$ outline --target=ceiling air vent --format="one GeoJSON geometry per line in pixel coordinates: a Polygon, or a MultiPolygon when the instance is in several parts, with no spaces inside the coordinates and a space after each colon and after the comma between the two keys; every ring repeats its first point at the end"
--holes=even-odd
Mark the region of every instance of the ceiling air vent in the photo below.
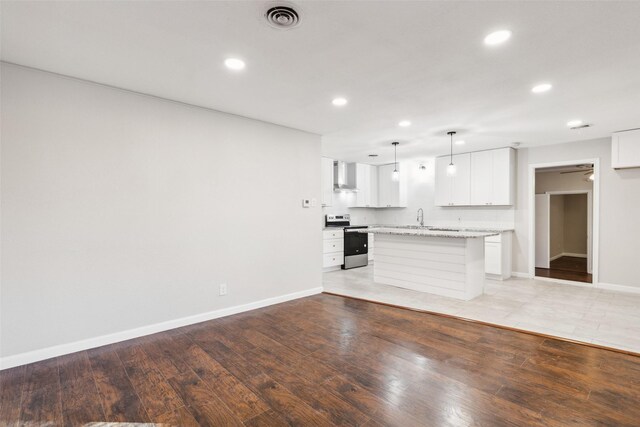
{"type": "Polygon", "coordinates": [[[300,20],[298,13],[292,7],[286,6],[275,6],[268,9],[265,14],[265,17],[270,26],[279,29],[290,29],[295,27],[299,24],[300,20]]]}
{"type": "Polygon", "coordinates": [[[576,126],[570,127],[570,130],[573,130],[587,128],[593,126],[590,124],[581,124],[576,126]]]}

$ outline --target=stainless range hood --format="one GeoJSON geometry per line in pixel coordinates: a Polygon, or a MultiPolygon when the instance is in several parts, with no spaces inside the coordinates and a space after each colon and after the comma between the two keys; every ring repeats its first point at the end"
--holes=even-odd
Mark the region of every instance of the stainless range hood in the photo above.
{"type": "Polygon", "coordinates": [[[334,161],[334,190],[344,190],[357,191],[356,184],[356,167],[355,163],[347,163],[343,161],[334,161]]]}

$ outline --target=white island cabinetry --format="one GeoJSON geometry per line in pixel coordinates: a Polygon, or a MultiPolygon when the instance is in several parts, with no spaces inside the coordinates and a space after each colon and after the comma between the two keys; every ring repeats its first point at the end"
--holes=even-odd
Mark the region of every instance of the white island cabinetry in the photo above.
{"type": "Polygon", "coordinates": [[[435,232],[426,230],[382,228],[370,228],[366,231],[375,235],[375,246],[374,282],[465,300],[470,300],[482,294],[484,290],[485,270],[485,246],[484,237],[494,235],[496,233],[466,232],[435,232]]]}

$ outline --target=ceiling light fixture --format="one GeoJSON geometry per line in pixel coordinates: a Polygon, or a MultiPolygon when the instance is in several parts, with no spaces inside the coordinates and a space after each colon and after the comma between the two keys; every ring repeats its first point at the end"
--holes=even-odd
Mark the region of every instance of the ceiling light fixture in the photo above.
{"type": "Polygon", "coordinates": [[[397,145],[399,145],[399,142],[391,142],[394,147],[394,166],[395,164],[394,170],[392,174],[392,180],[397,182],[398,180],[399,182],[399,172],[397,166],[397,145]]]}
{"type": "Polygon", "coordinates": [[[534,93],[541,93],[549,91],[552,87],[552,85],[548,83],[542,83],[533,87],[531,90],[534,93]]]}
{"type": "Polygon", "coordinates": [[[401,127],[407,127],[411,125],[411,122],[407,120],[402,120],[404,121],[401,121],[397,124],[401,127]]]}
{"type": "Polygon", "coordinates": [[[456,174],[456,167],[453,162],[452,156],[453,148],[453,136],[457,133],[454,131],[450,131],[446,133],[451,136],[450,137],[450,151],[450,163],[447,167],[446,171],[448,176],[455,176],[456,174]]]}
{"type": "Polygon", "coordinates": [[[229,58],[224,61],[225,66],[229,69],[237,71],[242,70],[245,68],[245,62],[239,59],[235,58],[229,58]]]}
{"type": "Polygon", "coordinates": [[[508,40],[511,36],[511,31],[507,30],[500,30],[491,33],[487,35],[484,39],[484,43],[487,45],[497,45],[502,43],[508,40]]]}
{"type": "Polygon", "coordinates": [[[567,121],[567,126],[571,128],[577,127],[582,125],[584,123],[580,120],[575,119],[577,120],[572,120],[568,122],[567,121]]]}
{"type": "Polygon", "coordinates": [[[332,100],[332,104],[335,106],[343,106],[347,104],[348,102],[346,98],[341,97],[337,97],[332,100]]]}
{"type": "Polygon", "coordinates": [[[454,143],[457,145],[464,145],[466,142],[463,140],[458,140],[454,143]]]}

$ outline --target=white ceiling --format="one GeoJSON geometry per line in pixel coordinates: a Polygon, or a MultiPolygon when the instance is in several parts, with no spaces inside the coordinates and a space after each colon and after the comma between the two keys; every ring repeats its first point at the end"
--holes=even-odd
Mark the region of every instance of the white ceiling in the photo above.
{"type": "Polygon", "coordinates": [[[398,158],[424,157],[448,152],[447,130],[458,130],[466,151],[509,145],[516,141],[528,146],[608,136],[612,131],[640,127],[640,2],[476,2],[394,1],[294,2],[302,17],[299,28],[281,32],[266,25],[262,16],[270,2],[154,2],[150,1],[108,2],[60,2],[2,1],[2,60],[267,121],[323,135],[323,153],[334,158],[368,161],[367,153],[379,153],[378,164],[392,159],[391,141],[399,140],[398,158]],[[482,40],[486,34],[501,27],[510,29],[514,36],[502,46],[486,47],[482,40]],[[223,67],[223,60],[231,55],[246,60],[246,70],[233,73],[223,67]],[[547,94],[531,94],[530,87],[545,80],[555,85],[547,94]],[[565,122],[577,118],[593,124],[592,128],[570,131],[565,122]],[[337,94],[347,97],[349,105],[336,109],[330,102],[337,94]],[[400,129],[396,124],[403,119],[411,120],[412,126],[400,129]]]}

